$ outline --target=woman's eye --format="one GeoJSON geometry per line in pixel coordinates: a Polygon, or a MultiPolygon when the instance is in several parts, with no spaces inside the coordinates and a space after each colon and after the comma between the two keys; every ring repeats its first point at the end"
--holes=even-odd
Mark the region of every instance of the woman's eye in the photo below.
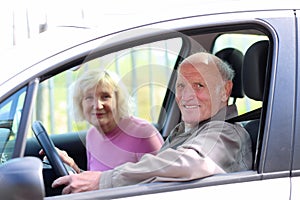
{"type": "Polygon", "coordinates": [[[101,99],[106,100],[112,97],[111,96],[110,94],[103,94],[101,97],[101,99]]]}
{"type": "Polygon", "coordinates": [[[83,99],[88,100],[93,100],[95,98],[92,96],[87,96],[83,99]]]}

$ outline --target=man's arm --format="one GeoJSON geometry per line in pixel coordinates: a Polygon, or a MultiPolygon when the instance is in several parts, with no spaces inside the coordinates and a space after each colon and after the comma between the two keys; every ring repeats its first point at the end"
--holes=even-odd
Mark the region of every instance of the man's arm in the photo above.
{"type": "Polygon", "coordinates": [[[202,157],[195,149],[183,148],[179,148],[176,150],[169,148],[164,151],[160,153],[155,156],[148,154],[144,155],[140,161],[136,163],[127,163],[108,171],[102,172],[100,179],[100,183],[99,188],[101,189],[105,188],[116,187],[135,184],[140,183],[144,183],[158,181],[181,181],[192,180],[197,178],[204,177],[214,174],[221,173],[225,172],[212,160],[208,157],[202,157]]]}
{"type": "Polygon", "coordinates": [[[181,145],[176,149],[168,148],[161,152],[155,156],[148,154],[144,155],[138,163],[126,163],[112,170],[106,171],[101,173],[99,189],[106,188],[158,181],[184,181],[191,180],[208,176],[215,174],[224,173],[232,171],[246,170],[248,168],[241,164],[242,159],[251,161],[251,155],[243,158],[242,147],[244,145],[249,145],[250,140],[243,138],[243,135],[248,136],[240,129],[236,129],[230,124],[222,122],[208,123],[194,134],[181,145]]]}

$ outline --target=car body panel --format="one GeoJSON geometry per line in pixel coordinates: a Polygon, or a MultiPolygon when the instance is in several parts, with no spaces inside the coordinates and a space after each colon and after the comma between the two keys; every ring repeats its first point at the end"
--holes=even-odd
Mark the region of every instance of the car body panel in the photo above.
{"type": "Polygon", "coordinates": [[[300,186],[300,177],[298,176],[299,177],[295,177],[291,178],[291,185],[292,183],[291,192],[291,198],[289,199],[294,200],[295,200],[300,198],[300,194],[299,190],[296,189],[300,186]]]}
{"type": "Polygon", "coordinates": [[[93,191],[85,193],[73,194],[51,197],[46,197],[45,199],[57,200],[69,198],[72,199],[153,199],[157,198],[162,199],[167,199],[176,197],[179,198],[184,198],[187,196],[192,199],[199,199],[200,197],[206,199],[241,199],[241,194],[248,193],[242,198],[249,199],[266,199],[266,197],[272,197],[272,199],[289,199],[290,195],[290,178],[279,178],[275,180],[248,180],[247,182],[243,182],[243,177],[256,176],[255,174],[248,172],[243,172],[235,176],[234,185],[232,176],[228,181],[228,175],[218,175],[214,177],[209,177],[199,181],[199,180],[189,182],[177,183],[179,182],[163,183],[154,183],[130,186],[126,186],[118,188],[105,189],[100,191],[93,191]],[[219,185],[211,185],[218,177],[219,185]]]}
{"type": "MultiPolygon", "coordinates": [[[[292,183],[291,192],[291,200],[295,200],[300,198],[300,191],[296,189],[300,186],[300,177],[299,179],[300,171],[300,161],[299,157],[300,151],[300,133],[299,112],[300,114],[299,100],[297,101],[300,97],[299,83],[300,77],[298,71],[298,67],[297,70],[295,74],[296,76],[296,85],[295,106],[295,117],[294,121],[295,125],[294,137],[294,141],[293,145],[294,149],[293,154],[292,172],[291,185],[292,183]]],[[[298,44],[297,51],[297,65],[299,68],[299,59],[300,57],[299,46],[298,44]]],[[[296,40],[299,45],[299,43],[300,33],[297,31],[296,40]]],[[[300,12],[298,9],[296,12],[297,20],[299,21],[299,16],[300,12]]],[[[298,23],[296,27],[299,31],[300,25],[300,24],[298,23]]]]}
{"type": "Polygon", "coordinates": [[[279,145],[290,146],[291,144],[293,129],[293,120],[294,113],[295,81],[295,77],[289,75],[295,74],[296,67],[295,52],[291,52],[287,49],[296,49],[296,45],[295,41],[289,38],[295,38],[296,30],[292,28],[295,26],[295,20],[292,12],[289,18],[285,18],[278,23],[276,18],[268,20],[276,31],[276,35],[274,38],[274,52],[278,52],[273,55],[273,66],[270,78],[270,86],[268,106],[268,111],[265,118],[266,121],[265,126],[265,137],[264,141],[267,143],[269,149],[279,148],[281,151],[275,153],[274,151],[266,149],[266,152],[262,152],[262,156],[271,156],[272,158],[265,160],[274,160],[281,154],[280,158],[287,160],[279,160],[276,166],[272,163],[262,163],[264,172],[271,171],[278,171],[291,165],[291,149],[287,149],[283,147],[280,148],[279,145]],[[286,137],[282,138],[279,137],[283,132],[287,133],[286,137]],[[287,32],[285,25],[292,27],[287,32]],[[283,109],[288,112],[282,112],[283,109]],[[283,100],[286,104],[282,104],[283,100]],[[278,89],[282,87],[285,89],[278,89]],[[283,126],[285,130],[282,130],[283,126]],[[287,165],[281,167],[282,165],[287,165]]]}
{"type": "MultiPolygon", "coordinates": [[[[297,82],[296,88],[295,103],[295,119],[294,121],[295,125],[294,142],[294,146],[293,165],[293,173],[295,173],[295,175],[299,175],[300,164],[300,160],[299,156],[300,152],[300,127],[299,118],[300,108],[297,99],[300,98],[299,83],[300,77],[298,71],[295,73],[297,82]]],[[[299,61],[300,55],[299,48],[298,46],[297,52],[297,56],[298,60],[296,61],[298,66],[299,66],[299,61]]],[[[298,30],[296,37],[296,41],[299,43],[300,34],[298,30]]],[[[299,16],[300,12],[298,9],[297,11],[297,18],[299,21],[299,16]]],[[[297,28],[299,31],[300,25],[298,22],[297,28]]]]}
{"type": "Polygon", "coordinates": [[[143,195],[131,197],[119,198],[122,199],[155,199],[171,199],[189,197],[189,199],[215,199],[234,200],[238,200],[242,198],[246,200],[259,199],[275,199],[273,200],[289,199],[290,195],[290,182],[289,178],[283,178],[274,180],[255,181],[249,182],[215,186],[198,188],[189,189],[155,194],[143,195]],[[245,188],[248,188],[248,192],[252,195],[242,195],[246,193],[245,188]]]}

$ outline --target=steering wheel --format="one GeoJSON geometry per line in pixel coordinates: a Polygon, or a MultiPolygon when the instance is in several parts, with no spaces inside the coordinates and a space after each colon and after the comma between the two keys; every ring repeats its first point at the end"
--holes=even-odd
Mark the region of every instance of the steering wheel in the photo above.
{"type": "Polygon", "coordinates": [[[38,141],[42,147],[53,169],[55,174],[59,177],[64,176],[69,174],[63,162],[59,156],[52,141],[49,137],[44,127],[40,121],[34,121],[32,125],[32,129],[38,141]]]}

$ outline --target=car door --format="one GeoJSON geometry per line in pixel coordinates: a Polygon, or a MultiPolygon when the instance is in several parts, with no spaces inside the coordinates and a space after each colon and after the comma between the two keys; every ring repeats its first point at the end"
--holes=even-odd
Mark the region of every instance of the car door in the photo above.
{"type": "MultiPolygon", "coordinates": [[[[285,10],[281,11],[266,11],[243,13],[235,13],[196,17],[194,18],[177,20],[176,23],[170,22],[159,24],[155,26],[171,27],[188,37],[191,43],[189,51],[190,53],[202,50],[214,52],[213,51],[217,35],[237,33],[242,35],[253,34],[259,34],[266,37],[269,44],[267,53],[264,59],[268,62],[264,65],[263,94],[261,102],[262,109],[257,119],[260,121],[258,129],[259,133],[254,154],[255,160],[253,170],[214,176],[182,183],[175,182],[161,183],[155,183],[94,191],[87,194],[73,194],[68,196],[71,197],[97,198],[102,199],[127,197],[127,199],[154,198],[183,198],[187,196],[198,198],[223,199],[240,199],[242,194],[244,199],[290,199],[291,183],[290,175],[292,160],[292,141],[294,130],[293,122],[294,118],[295,93],[296,55],[295,51],[296,47],[295,35],[296,31],[296,22],[293,10],[285,10]]],[[[167,92],[165,98],[171,108],[166,114],[165,123],[178,121],[177,116],[173,117],[172,112],[178,112],[178,111],[169,96],[167,92]]],[[[176,80],[171,77],[169,86],[170,91],[174,91],[172,83],[176,80]]],[[[246,113],[250,110],[243,111],[241,108],[240,112],[246,113]]],[[[243,105],[247,106],[247,101],[243,105]]],[[[245,51],[247,52],[249,45],[245,51]]]]}
{"type": "MultiPolygon", "coordinates": [[[[291,192],[291,198],[292,200],[300,198],[300,192],[296,188],[300,186],[300,176],[299,178],[300,170],[300,161],[299,157],[300,151],[300,132],[299,115],[300,111],[299,104],[297,103],[295,107],[295,123],[294,144],[294,150],[293,159],[292,172],[291,185],[292,183],[291,192]]],[[[300,95],[299,86],[299,74],[297,74],[296,80],[297,89],[295,97],[295,101],[298,102],[299,100],[299,93],[300,95]]],[[[298,44],[298,48],[296,50],[296,55],[299,61],[300,55],[299,50],[299,43],[296,43],[297,46],[298,44]]],[[[296,16],[299,21],[299,19],[300,11],[296,9],[296,16]]],[[[298,31],[296,37],[298,40],[300,35],[298,31]]],[[[298,22],[297,25],[298,30],[299,30],[300,26],[298,22]]],[[[299,62],[297,64],[297,69],[299,69],[299,62]]]]}
{"type": "MultiPolygon", "coordinates": [[[[263,87],[262,111],[259,117],[260,121],[259,130],[254,168],[250,171],[223,175],[219,175],[183,183],[151,183],[146,185],[125,187],[106,190],[102,190],[98,192],[92,192],[90,196],[102,198],[115,198],[132,196],[131,199],[146,198],[150,199],[159,198],[183,198],[187,196],[214,199],[240,199],[242,194],[244,199],[290,199],[291,182],[290,175],[291,165],[293,125],[290,119],[294,114],[295,99],[293,98],[295,91],[296,41],[294,40],[296,32],[295,26],[296,22],[293,10],[277,11],[229,14],[200,17],[192,20],[180,20],[175,22],[178,24],[185,24],[185,27],[178,28],[185,33],[199,44],[198,48],[190,49],[198,51],[200,46],[209,51],[212,51],[213,43],[209,43],[208,38],[214,33],[241,32],[253,29],[262,31],[268,38],[269,46],[266,59],[267,60],[266,71],[263,87]],[[187,29],[189,25],[192,29],[187,29]]],[[[171,113],[168,117],[173,118],[171,113]]]]}

